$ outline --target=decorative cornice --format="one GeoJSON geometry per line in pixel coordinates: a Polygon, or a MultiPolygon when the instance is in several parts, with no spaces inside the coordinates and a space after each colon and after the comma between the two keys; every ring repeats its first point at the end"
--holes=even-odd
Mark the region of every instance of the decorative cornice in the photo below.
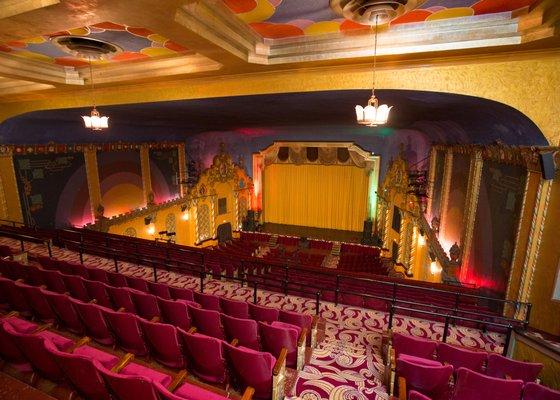
{"type": "Polygon", "coordinates": [[[22,155],[45,154],[53,154],[76,153],[88,150],[103,151],[117,151],[140,150],[144,145],[150,149],[168,149],[178,147],[183,142],[166,142],[168,141],[143,143],[133,142],[120,142],[100,143],[68,144],[50,142],[46,144],[24,144],[20,145],[10,144],[4,144],[0,145],[0,155],[22,155]]]}

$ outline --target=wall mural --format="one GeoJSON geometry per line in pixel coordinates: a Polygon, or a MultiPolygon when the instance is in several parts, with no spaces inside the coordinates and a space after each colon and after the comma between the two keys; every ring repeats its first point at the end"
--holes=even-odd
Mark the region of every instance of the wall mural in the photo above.
{"type": "Polygon", "coordinates": [[[24,218],[27,223],[49,228],[67,227],[71,225],[81,226],[91,221],[91,211],[84,158],[83,153],[70,153],[66,154],[40,154],[18,155],[14,156],[14,164],[19,192],[24,218]]]}
{"type": "Polygon", "coordinates": [[[104,217],[109,217],[127,212],[144,206],[144,201],[142,179],[140,155],[138,150],[129,150],[125,151],[103,152],[97,154],[98,165],[102,204],[105,209],[104,217]]]}
{"type": "Polygon", "coordinates": [[[526,177],[526,169],[521,166],[504,164],[493,161],[485,161],[483,166],[473,238],[471,265],[467,266],[467,281],[495,291],[501,294],[505,292],[510,272],[516,234],[522,206],[526,177]]]}
{"type": "Polygon", "coordinates": [[[179,169],[178,152],[176,147],[169,149],[150,149],[149,153],[150,165],[150,173],[152,185],[152,190],[155,202],[159,203],[167,201],[179,196],[179,188],[178,183],[179,169]]]}

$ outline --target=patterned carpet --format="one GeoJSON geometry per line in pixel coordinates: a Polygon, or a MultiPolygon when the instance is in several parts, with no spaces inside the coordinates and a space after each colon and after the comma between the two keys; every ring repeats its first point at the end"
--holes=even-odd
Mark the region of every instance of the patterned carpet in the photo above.
{"type": "MultiPolygon", "coordinates": [[[[361,308],[322,302],[320,309],[320,317],[325,321],[325,338],[313,352],[310,362],[296,377],[291,377],[287,396],[307,400],[388,399],[386,389],[382,382],[383,368],[382,357],[380,352],[381,334],[387,327],[388,317],[386,313],[361,308]]],[[[450,327],[449,343],[491,351],[501,352],[505,339],[502,334],[461,327],[450,327]]],[[[314,300],[258,290],[258,304],[289,310],[314,314],[315,304],[314,300]]],[[[444,327],[442,323],[405,317],[396,315],[394,321],[393,330],[423,337],[437,339],[441,338],[444,327]]],[[[252,300],[253,290],[235,283],[209,279],[205,280],[205,292],[242,300],[252,300]]],[[[158,281],[176,286],[187,287],[199,290],[200,279],[172,272],[158,271],[158,281]]],[[[119,271],[124,274],[153,279],[153,269],[126,263],[119,263],[119,271]]],[[[85,264],[110,270],[114,269],[113,261],[96,256],[84,255],[85,264]]],[[[53,248],[53,257],[79,263],[78,254],[64,249],[53,248]]],[[[45,246],[27,243],[26,248],[32,255],[48,255],[45,246]]],[[[0,238],[0,243],[12,246],[14,250],[19,249],[19,242],[5,238],[0,238]]]]}

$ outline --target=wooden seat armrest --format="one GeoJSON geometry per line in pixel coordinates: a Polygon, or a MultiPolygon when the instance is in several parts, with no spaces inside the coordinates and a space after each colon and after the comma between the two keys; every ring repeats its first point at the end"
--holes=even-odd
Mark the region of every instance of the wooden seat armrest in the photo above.
{"type": "Polygon", "coordinates": [[[389,354],[390,364],[391,370],[395,371],[396,369],[396,356],[395,349],[391,346],[389,350],[389,354]]]}
{"type": "Polygon", "coordinates": [[[97,299],[93,298],[95,299],[90,300],[89,303],[93,304],[97,304],[97,299]]]}
{"type": "Polygon", "coordinates": [[[123,356],[119,362],[111,369],[111,372],[118,373],[127,365],[134,359],[134,355],[131,353],[127,353],[127,354],[123,356]]]}
{"type": "Polygon", "coordinates": [[[398,381],[399,395],[398,399],[401,400],[406,400],[407,398],[406,379],[402,376],[398,378],[398,381]]]}
{"type": "Polygon", "coordinates": [[[195,327],[191,327],[188,332],[189,334],[193,334],[197,332],[197,328],[195,327]]]}
{"type": "Polygon", "coordinates": [[[307,332],[307,328],[302,328],[302,330],[299,337],[297,344],[298,347],[304,345],[306,342],[307,332]]]}
{"type": "Polygon", "coordinates": [[[245,389],[245,390],[240,400],[251,400],[254,394],[255,390],[253,387],[249,386],[245,389]]]}
{"type": "Polygon", "coordinates": [[[24,279],[20,278],[15,281],[17,283],[24,283],[24,279]]]}
{"type": "Polygon", "coordinates": [[[510,375],[506,374],[505,377],[506,380],[512,380],[512,377],[510,375]]]}
{"type": "Polygon", "coordinates": [[[167,389],[172,393],[182,384],[187,377],[189,373],[185,370],[180,370],[175,376],[173,380],[169,385],[167,389]]]}
{"type": "Polygon", "coordinates": [[[19,312],[15,311],[12,311],[8,313],[1,316],[3,317],[0,318],[5,318],[16,317],[20,315],[19,312]]]}
{"type": "Polygon", "coordinates": [[[40,285],[39,288],[43,289],[47,289],[47,285],[40,285]]]}
{"type": "Polygon", "coordinates": [[[119,312],[124,312],[126,311],[125,307],[121,307],[115,311],[119,312]]]}
{"type": "Polygon", "coordinates": [[[33,330],[34,335],[35,333],[39,333],[52,328],[53,327],[53,323],[48,323],[38,326],[34,332],[33,330]]]}
{"type": "Polygon", "coordinates": [[[149,321],[155,323],[156,323],[160,321],[160,317],[159,316],[155,316],[149,321]]]}
{"type": "Polygon", "coordinates": [[[84,336],[72,345],[67,351],[68,353],[72,353],[78,348],[90,342],[91,340],[89,337],[85,336],[84,336]]]}
{"type": "Polygon", "coordinates": [[[287,354],[287,349],[283,347],[276,362],[273,369],[273,375],[275,376],[279,374],[282,370],[284,365],[285,365],[287,354]]]}
{"type": "Polygon", "coordinates": [[[234,338],[230,343],[231,346],[235,347],[239,344],[239,340],[236,338],[234,338]]]}
{"type": "Polygon", "coordinates": [[[314,329],[317,327],[318,323],[318,319],[319,319],[317,315],[314,315],[312,321],[311,328],[314,329]]]}

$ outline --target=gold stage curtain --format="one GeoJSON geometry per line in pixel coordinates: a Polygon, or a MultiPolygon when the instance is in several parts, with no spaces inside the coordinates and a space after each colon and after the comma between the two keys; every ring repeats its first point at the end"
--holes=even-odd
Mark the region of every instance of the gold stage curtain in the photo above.
{"type": "Polygon", "coordinates": [[[363,227],[363,222],[366,217],[368,190],[368,177],[365,169],[353,166],[305,164],[301,165],[285,164],[273,164],[266,167],[264,173],[264,216],[265,222],[351,231],[361,231],[363,227]]]}

